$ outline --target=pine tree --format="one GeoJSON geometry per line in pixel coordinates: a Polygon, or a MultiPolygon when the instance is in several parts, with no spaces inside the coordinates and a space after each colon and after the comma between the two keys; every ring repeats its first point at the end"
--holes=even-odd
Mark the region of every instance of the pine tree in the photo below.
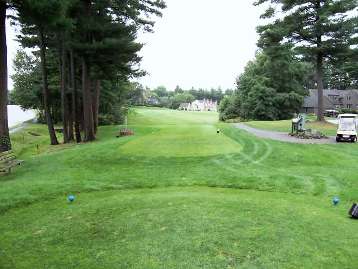
{"type": "MultiPolygon", "coordinates": [[[[65,144],[74,138],[73,131],[75,131],[77,142],[94,140],[99,122],[98,118],[101,100],[101,90],[103,85],[123,85],[118,82],[127,82],[130,77],[140,76],[144,73],[137,68],[140,59],[138,52],[143,46],[135,41],[137,33],[140,29],[151,31],[154,24],[152,16],[161,16],[160,10],[165,7],[164,2],[159,0],[130,0],[126,1],[116,0],[102,0],[98,1],[82,0],[21,0],[13,1],[18,11],[18,20],[22,29],[22,34],[20,38],[23,47],[39,48],[43,82],[43,108],[47,121],[52,144],[58,144],[50,111],[55,107],[56,112],[61,111],[65,144]],[[56,93],[55,98],[50,99],[53,89],[56,93]],[[47,78],[54,78],[58,84],[54,87],[54,81],[47,78]],[[53,70],[54,64],[59,66],[53,70]],[[82,140],[81,133],[82,130],[84,135],[82,140]]],[[[28,103],[25,95],[16,91],[16,95],[24,104],[28,103]]],[[[22,77],[28,80],[32,80],[27,76],[19,74],[18,78],[22,77]]],[[[118,87],[116,91],[122,91],[118,87]]]]}
{"type": "Polygon", "coordinates": [[[141,60],[137,55],[142,46],[135,42],[136,34],[139,28],[143,28],[148,31],[151,31],[154,22],[150,20],[150,14],[161,15],[159,9],[166,7],[162,1],[133,0],[127,1],[94,1],[82,0],[79,1],[76,25],[74,45],[73,47],[76,54],[80,56],[82,65],[82,92],[84,123],[84,141],[91,141],[95,139],[95,135],[98,123],[98,109],[101,85],[101,80],[111,80],[131,76],[135,76],[140,74],[133,66],[141,60]]]}
{"type": "Polygon", "coordinates": [[[21,39],[23,46],[38,46],[40,50],[40,54],[42,75],[43,99],[43,103],[48,130],[49,132],[51,145],[57,145],[58,141],[56,135],[50,109],[50,105],[48,76],[47,55],[48,47],[50,44],[51,36],[57,24],[62,17],[63,11],[62,1],[56,0],[24,0],[19,2],[16,6],[19,14],[18,19],[22,27],[22,34],[21,39]]]}
{"type": "Polygon", "coordinates": [[[7,59],[6,31],[6,16],[7,4],[5,0],[0,0],[0,152],[6,151],[11,149],[11,145],[10,140],[8,124],[8,117],[7,112],[8,96],[7,59]]]}
{"type": "Polygon", "coordinates": [[[318,94],[318,108],[317,119],[321,121],[324,120],[323,113],[323,78],[324,64],[325,60],[340,54],[348,53],[351,45],[357,44],[354,35],[357,30],[357,17],[348,16],[348,13],[357,7],[357,0],[258,0],[254,5],[260,5],[269,1],[272,4],[262,16],[264,18],[277,18],[274,22],[257,28],[261,36],[259,44],[263,48],[271,46],[272,43],[289,43],[295,45],[297,51],[315,64],[315,69],[318,94]],[[276,10],[282,11],[276,17],[276,10]]]}

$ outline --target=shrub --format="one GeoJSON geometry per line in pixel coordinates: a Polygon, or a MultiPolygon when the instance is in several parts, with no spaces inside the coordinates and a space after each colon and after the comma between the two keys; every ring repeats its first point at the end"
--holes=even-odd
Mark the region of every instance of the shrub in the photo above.
{"type": "Polygon", "coordinates": [[[355,109],[343,108],[338,111],[342,114],[358,114],[358,111],[355,109]]]}

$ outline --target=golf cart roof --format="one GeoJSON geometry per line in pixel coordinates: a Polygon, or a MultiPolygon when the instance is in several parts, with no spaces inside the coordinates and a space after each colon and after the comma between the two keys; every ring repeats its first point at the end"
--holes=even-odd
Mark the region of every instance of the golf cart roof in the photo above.
{"type": "Polygon", "coordinates": [[[338,117],[341,118],[354,118],[358,117],[358,115],[356,114],[339,114],[338,117]]]}

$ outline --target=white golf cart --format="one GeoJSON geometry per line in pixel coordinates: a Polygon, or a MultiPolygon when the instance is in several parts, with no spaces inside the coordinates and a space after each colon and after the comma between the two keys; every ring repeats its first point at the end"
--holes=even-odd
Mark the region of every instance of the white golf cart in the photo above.
{"type": "Polygon", "coordinates": [[[338,115],[338,128],[336,137],[336,141],[338,142],[345,141],[356,142],[357,140],[357,131],[358,115],[354,114],[342,114],[338,115]]]}

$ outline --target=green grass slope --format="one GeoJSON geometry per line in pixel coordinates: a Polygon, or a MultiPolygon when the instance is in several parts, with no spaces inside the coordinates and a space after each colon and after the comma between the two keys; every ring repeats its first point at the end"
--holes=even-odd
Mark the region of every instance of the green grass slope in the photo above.
{"type": "Polygon", "coordinates": [[[256,138],[227,124],[218,123],[216,113],[190,113],[157,109],[135,109],[128,122],[135,131],[135,137],[115,138],[118,127],[101,127],[96,143],[48,147],[45,126],[32,125],[13,136],[15,151],[26,162],[10,175],[0,178],[0,268],[357,268],[358,264],[355,254],[358,247],[357,222],[347,218],[347,211],[352,201],[358,200],[358,184],[357,175],[358,147],[353,144],[323,145],[297,145],[256,138]],[[340,195],[342,202],[337,208],[329,203],[333,195],[340,195]],[[76,194],[76,201],[70,205],[66,200],[66,194],[76,194]],[[218,127],[223,131],[219,134],[215,133],[218,127]],[[28,134],[36,131],[38,137],[28,134]]]}

